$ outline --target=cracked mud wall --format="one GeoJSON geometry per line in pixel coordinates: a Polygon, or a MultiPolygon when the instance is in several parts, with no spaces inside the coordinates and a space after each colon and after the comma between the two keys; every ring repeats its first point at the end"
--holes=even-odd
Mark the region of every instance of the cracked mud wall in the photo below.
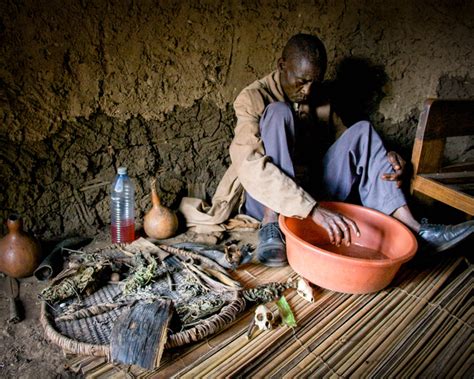
{"type": "MultiPolygon", "coordinates": [[[[375,119],[376,126],[392,145],[409,155],[420,108],[427,96],[473,98],[473,68],[474,5],[469,1],[273,1],[148,1],[78,0],[66,1],[0,0],[0,177],[0,217],[4,220],[13,210],[23,215],[28,228],[45,237],[82,233],[92,234],[109,223],[107,189],[117,166],[126,165],[137,187],[137,214],[141,217],[149,205],[149,180],[156,175],[163,202],[173,208],[190,189],[210,198],[229,161],[227,149],[232,137],[234,118],[231,106],[233,99],[244,86],[274,69],[281,50],[288,37],[298,32],[316,33],[325,41],[330,62],[328,77],[333,75],[335,62],[350,55],[367,57],[375,63],[384,65],[390,80],[388,94],[382,102],[375,119]]],[[[473,154],[472,141],[461,141],[451,153],[461,160],[473,154]]]]}

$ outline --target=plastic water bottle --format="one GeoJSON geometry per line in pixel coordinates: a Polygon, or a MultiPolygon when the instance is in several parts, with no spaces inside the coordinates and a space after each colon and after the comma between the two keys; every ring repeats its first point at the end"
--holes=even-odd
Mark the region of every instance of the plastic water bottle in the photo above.
{"type": "Polygon", "coordinates": [[[135,237],[135,218],[134,195],[134,187],[132,182],[128,176],[126,167],[119,167],[111,189],[111,235],[112,243],[128,243],[134,241],[135,237]]]}

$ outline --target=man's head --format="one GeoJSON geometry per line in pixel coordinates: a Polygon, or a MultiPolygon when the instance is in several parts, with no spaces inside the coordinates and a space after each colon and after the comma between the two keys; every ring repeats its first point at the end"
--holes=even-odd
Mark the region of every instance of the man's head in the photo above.
{"type": "Polygon", "coordinates": [[[280,79],[283,90],[289,101],[300,103],[307,103],[310,95],[315,83],[319,83],[323,80],[327,64],[326,50],[320,39],[315,36],[307,34],[297,34],[290,38],[283,50],[282,56],[278,61],[278,67],[280,71],[280,79]]]}

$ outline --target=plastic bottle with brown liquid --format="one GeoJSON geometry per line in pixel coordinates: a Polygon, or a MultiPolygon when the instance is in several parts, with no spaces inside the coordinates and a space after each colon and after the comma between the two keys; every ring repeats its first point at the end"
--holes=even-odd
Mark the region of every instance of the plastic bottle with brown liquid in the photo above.
{"type": "Polygon", "coordinates": [[[127,173],[127,167],[119,167],[117,170],[117,174],[112,184],[111,193],[111,237],[112,243],[132,243],[135,239],[135,191],[133,183],[127,173]]]}

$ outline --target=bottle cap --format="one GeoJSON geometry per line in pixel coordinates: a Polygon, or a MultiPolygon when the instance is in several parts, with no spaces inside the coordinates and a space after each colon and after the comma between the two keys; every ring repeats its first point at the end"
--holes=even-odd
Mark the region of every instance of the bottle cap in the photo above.
{"type": "Polygon", "coordinates": [[[127,174],[127,168],[122,166],[118,168],[117,171],[119,175],[123,175],[127,174]]]}

